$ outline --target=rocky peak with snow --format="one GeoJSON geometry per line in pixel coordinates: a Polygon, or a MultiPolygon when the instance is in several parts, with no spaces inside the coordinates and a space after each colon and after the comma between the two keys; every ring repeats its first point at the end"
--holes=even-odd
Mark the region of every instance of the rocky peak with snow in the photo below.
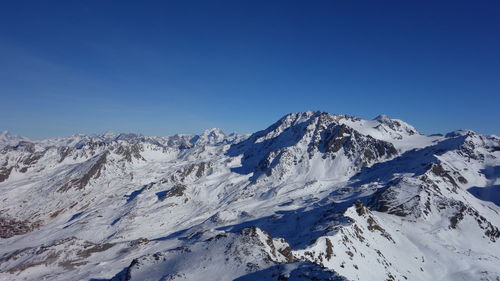
{"type": "Polygon", "coordinates": [[[253,134],[244,141],[233,145],[227,153],[232,156],[242,155],[242,166],[239,170],[243,173],[253,173],[252,179],[257,179],[262,173],[272,177],[273,182],[279,180],[290,174],[304,174],[313,180],[322,177],[336,176],[340,179],[349,177],[364,167],[397,156],[397,151],[391,142],[374,138],[350,126],[342,121],[362,122],[361,120],[353,117],[342,115],[336,115],[320,112],[305,112],[287,115],[266,129],[253,134]]]}
{"type": "Polygon", "coordinates": [[[25,137],[20,136],[16,134],[13,134],[7,131],[0,131],[0,149],[5,146],[8,145],[19,142],[20,141],[29,141],[29,139],[25,137]]]}
{"type": "Polygon", "coordinates": [[[219,129],[209,129],[198,135],[178,135],[163,137],[108,133],[96,135],[81,135],[37,141],[12,136],[0,152],[0,280],[368,280],[495,280],[499,278],[500,241],[500,138],[462,130],[443,135],[426,136],[405,122],[382,115],[370,121],[352,116],[310,111],[288,114],[267,128],[247,136],[235,134],[226,135],[219,129]]]}
{"type": "Polygon", "coordinates": [[[386,131],[387,132],[392,131],[400,134],[401,135],[397,137],[399,138],[403,138],[405,136],[411,136],[415,135],[420,134],[414,127],[403,121],[398,119],[391,119],[386,115],[378,115],[374,120],[379,122],[381,124],[377,126],[377,127],[386,131]]]}

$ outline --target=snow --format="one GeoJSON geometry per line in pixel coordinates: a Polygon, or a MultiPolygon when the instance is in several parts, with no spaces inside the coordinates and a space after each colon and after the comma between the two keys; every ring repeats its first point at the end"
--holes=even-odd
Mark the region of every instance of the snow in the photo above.
{"type": "Polygon", "coordinates": [[[11,145],[19,142],[20,141],[31,141],[27,138],[22,136],[16,135],[18,134],[13,134],[7,131],[0,131],[0,149],[8,145],[11,145]]]}
{"type": "Polygon", "coordinates": [[[268,128],[248,136],[235,134],[227,135],[219,129],[210,129],[198,135],[179,135],[164,137],[151,137],[133,134],[77,135],[34,142],[17,138],[4,147],[0,155],[0,175],[8,175],[0,184],[0,218],[15,219],[18,227],[25,223],[33,228],[10,237],[0,238],[0,280],[86,280],[119,279],[129,274],[132,280],[276,280],[280,276],[303,281],[307,276],[323,280],[493,280],[499,275],[500,248],[495,231],[500,226],[499,207],[496,203],[496,193],[477,192],[495,190],[500,182],[500,138],[466,131],[454,132],[444,136],[425,136],[403,121],[380,116],[373,120],[316,112],[288,114],[268,128]]]}
{"type": "Polygon", "coordinates": [[[342,119],[341,123],[349,126],[366,135],[369,135],[374,138],[390,142],[401,152],[404,152],[412,149],[421,148],[434,144],[443,139],[441,136],[429,136],[419,133],[414,127],[399,119],[390,119],[385,115],[381,115],[372,120],[362,120],[342,119]],[[400,128],[398,130],[394,130],[387,126],[388,122],[396,122],[400,124],[400,128]],[[413,132],[413,134],[409,133],[413,132]]]}

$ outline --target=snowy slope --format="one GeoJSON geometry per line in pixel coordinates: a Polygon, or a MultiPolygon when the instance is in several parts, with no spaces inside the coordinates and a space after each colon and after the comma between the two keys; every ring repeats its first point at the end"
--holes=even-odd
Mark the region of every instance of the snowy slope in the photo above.
{"type": "Polygon", "coordinates": [[[2,142],[0,158],[0,280],[438,280],[496,280],[500,278],[500,218],[499,214],[500,164],[500,138],[467,131],[456,131],[443,136],[425,136],[405,122],[382,115],[372,120],[320,112],[303,112],[286,115],[268,128],[250,135],[224,134],[220,129],[210,129],[198,135],[177,135],[165,137],[151,137],[133,134],[74,135],[69,137],[32,141],[18,137],[2,142]]]}

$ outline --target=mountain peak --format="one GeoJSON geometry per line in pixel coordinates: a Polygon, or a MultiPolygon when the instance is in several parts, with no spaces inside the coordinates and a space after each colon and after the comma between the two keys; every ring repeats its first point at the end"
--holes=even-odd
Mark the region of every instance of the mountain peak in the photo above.
{"type": "Polygon", "coordinates": [[[211,128],[204,130],[202,134],[204,136],[225,136],[225,134],[222,129],[218,128],[211,128]]]}
{"type": "Polygon", "coordinates": [[[101,136],[103,136],[105,138],[115,138],[118,134],[110,130],[108,130],[101,134],[101,136]]]}
{"type": "Polygon", "coordinates": [[[477,134],[474,131],[465,129],[460,129],[458,130],[457,130],[450,132],[446,134],[446,137],[450,137],[467,136],[473,136],[477,134]]]}
{"type": "Polygon", "coordinates": [[[407,136],[420,135],[421,133],[414,127],[406,122],[399,119],[393,119],[384,114],[382,114],[373,119],[374,121],[378,121],[379,123],[384,125],[385,129],[389,129],[400,134],[402,137],[407,136]]]}
{"type": "Polygon", "coordinates": [[[390,120],[392,120],[385,114],[381,114],[379,115],[372,120],[375,120],[381,122],[381,123],[386,122],[390,120]]]}
{"type": "Polygon", "coordinates": [[[30,140],[26,137],[15,134],[12,133],[6,130],[0,132],[0,144],[1,146],[15,143],[21,141],[28,141],[30,140]]]}

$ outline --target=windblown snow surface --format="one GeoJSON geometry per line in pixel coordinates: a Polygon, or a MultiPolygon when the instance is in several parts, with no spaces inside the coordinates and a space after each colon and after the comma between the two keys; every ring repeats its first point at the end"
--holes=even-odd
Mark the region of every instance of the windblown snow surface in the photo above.
{"type": "Polygon", "coordinates": [[[132,134],[75,135],[70,137],[33,141],[3,132],[0,141],[0,280],[284,280],[500,280],[500,138],[467,131],[458,131],[443,135],[425,136],[405,122],[382,115],[372,120],[320,112],[288,114],[268,128],[250,135],[224,134],[220,129],[210,129],[199,135],[178,135],[167,137],[150,137],[132,134]]]}

